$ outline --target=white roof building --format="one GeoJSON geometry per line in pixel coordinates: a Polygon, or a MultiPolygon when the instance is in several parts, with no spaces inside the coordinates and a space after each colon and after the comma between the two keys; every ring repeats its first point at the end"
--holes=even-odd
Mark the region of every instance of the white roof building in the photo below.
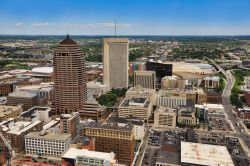
{"type": "Polygon", "coordinates": [[[234,166],[232,159],[226,147],[224,146],[213,145],[196,143],[186,142],[181,142],[181,165],[193,165],[208,166],[206,165],[213,166],[234,166]]]}

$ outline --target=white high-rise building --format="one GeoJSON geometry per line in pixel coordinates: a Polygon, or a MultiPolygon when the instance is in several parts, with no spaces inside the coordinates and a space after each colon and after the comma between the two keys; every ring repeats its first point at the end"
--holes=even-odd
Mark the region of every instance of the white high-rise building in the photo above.
{"type": "Polygon", "coordinates": [[[127,38],[105,38],[103,41],[103,66],[104,64],[103,79],[104,85],[108,85],[108,89],[117,88],[127,88],[128,86],[128,53],[129,55],[128,46],[128,42],[129,42],[127,38]]]}

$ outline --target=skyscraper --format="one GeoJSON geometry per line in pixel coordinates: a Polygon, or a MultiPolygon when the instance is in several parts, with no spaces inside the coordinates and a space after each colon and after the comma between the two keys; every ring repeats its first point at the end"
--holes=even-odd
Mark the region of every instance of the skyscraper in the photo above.
{"type": "Polygon", "coordinates": [[[53,62],[54,70],[54,75],[55,107],[56,113],[70,113],[79,111],[83,107],[84,103],[87,99],[87,91],[85,71],[85,63],[84,56],[79,47],[77,43],[74,41],[68,35],[65,39],[59,43],[59,45],[55,51],[54,56],[53,62]]]}
{"type": "Polygon", "coordinates": [[[104,84],[108,86],[109,89],[115,88],[127,88],[128,86],[128,39],[126,38],[107,38],[103,40],[103,56],[104,74],[103,78],[104,82],[104,84]]]}

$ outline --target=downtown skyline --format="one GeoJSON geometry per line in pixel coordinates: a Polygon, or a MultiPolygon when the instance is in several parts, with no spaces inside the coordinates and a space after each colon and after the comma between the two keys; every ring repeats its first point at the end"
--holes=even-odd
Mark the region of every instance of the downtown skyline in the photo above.
{"type": "Polygon", "coordinates": [[[47,0],[40,0],[36,1],[30,0],[23,1],[19,0],[1,0],[0,3],[0,34],[21,35],[63,35],[68,33],[74,35],[114,35],[115,19],[117,22],[117,34],[120,35],[250,35],[250,14],[248,10],[250,6],[250,2],[246,0],[234,1],[236,0],[223,0],[219,1],[213,0],[170,0],[166,1],[140,0],[136,1],[130,0],[114,0],[100,1],[96,0],[90,1],[86,0],[82,1],[56,0],[51,1],[47,0]]]}

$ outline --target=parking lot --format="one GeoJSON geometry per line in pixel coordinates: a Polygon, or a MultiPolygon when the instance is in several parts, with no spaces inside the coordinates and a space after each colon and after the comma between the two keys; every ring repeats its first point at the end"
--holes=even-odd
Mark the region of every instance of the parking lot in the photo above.
{"type": "Polygon", "coordinates": [[[145,151],[143,160],[142,161],[142,165],[145,166],[152,166],[156,165],[156,161],[158,152],[159,149],[151,148],[147,148],[145,151]]]}
{"type": "Polygon", "coordinates": [[[149,140],[148,138],[148,143],[147,144],[151,146],[159,146],[160,145],[161,133],[162,132],[158,131],[152,130],[151,132],[150,130],[149,140]]]}
{"type": "Polygon", "coordinates": [[[231,132],[233,131],[231,126],[228,120],[227,119],[219,118],[209,118],[209,125],[212,129],[213,130],[222,131],[231,132]]]}

